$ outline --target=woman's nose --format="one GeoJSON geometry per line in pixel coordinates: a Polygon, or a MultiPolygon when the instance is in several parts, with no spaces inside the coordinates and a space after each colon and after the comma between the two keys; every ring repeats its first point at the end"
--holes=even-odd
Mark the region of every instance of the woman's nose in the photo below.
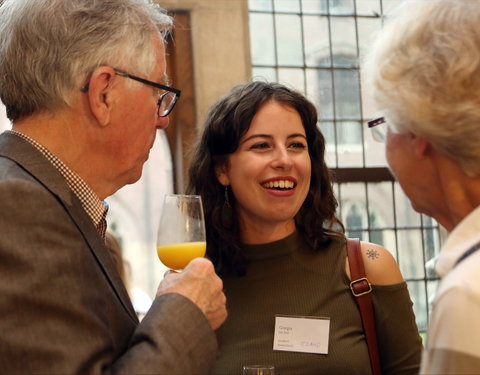
{"type": "Polygon", "coordinates": [[[272,162],[272,166],[275,168],[281,168],[286,169],[290,168],[293,164],[291,156],[288,151],[287,149],[282,147],[275,150],[274,153],[272,162]]]}

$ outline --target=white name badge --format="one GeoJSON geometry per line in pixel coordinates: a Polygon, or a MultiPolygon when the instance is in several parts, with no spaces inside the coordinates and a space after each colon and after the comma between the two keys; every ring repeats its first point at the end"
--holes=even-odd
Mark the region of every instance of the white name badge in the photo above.
{"type": "Polygon", "coordinates": [[[284,316],[278,314],[275,319],[275,326],[273,350],[310,353],[323,354],[328,354],[328,350],[330,323],[330,318],[318,317],[284,316]]]}

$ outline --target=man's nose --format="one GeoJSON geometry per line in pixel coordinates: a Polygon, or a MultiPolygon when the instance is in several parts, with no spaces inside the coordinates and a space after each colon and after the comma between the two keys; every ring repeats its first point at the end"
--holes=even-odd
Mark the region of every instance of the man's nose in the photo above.
{"type": "Polygon", "coordinates": [[[169,123],[169,116],[161,117],[158,116],[157,118],[156,127],[158,129],[165,129],[168,127],[169,123]]]}

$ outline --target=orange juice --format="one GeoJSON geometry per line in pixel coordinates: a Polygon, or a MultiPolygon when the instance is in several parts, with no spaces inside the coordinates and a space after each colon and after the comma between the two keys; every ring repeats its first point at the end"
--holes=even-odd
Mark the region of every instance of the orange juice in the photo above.
{"type": "Polygon", "coordinates": [[[186,243],[170,244],[157,246],[157,253],[160,260],[164,265],[172,269],[179,270],[185,268],[188,263],[193,259],[198,257],[202,257],[205,255],[206,247],[206,242],[190,242],[186,243]]]}

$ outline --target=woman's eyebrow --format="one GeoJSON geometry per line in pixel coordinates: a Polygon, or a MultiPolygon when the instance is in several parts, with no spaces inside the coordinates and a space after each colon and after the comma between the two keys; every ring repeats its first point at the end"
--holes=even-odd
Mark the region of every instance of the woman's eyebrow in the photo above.
{"type": "Polygon", "coordinates": [[[287,139],[292,138],[301,137],[305,139],[306,140],[307,140],[306,136],[300,133],[294,133],[296,134],[292,134],[287,137],[287,139]]]}
{"type": "MultiPolygon", "coordinates": [[[[263,138],[271,139],[275,138],[271,135],[267,134],[263,134],[259,133],[261,134],[254,134],[248,137],[241,142],[242,144],[248,141],[256,138],[260,138],[265,139],[263,138]]],[[[288,135],[287,138],[288,139],[299,137],[303,138],[306,140],[307,140],[306,136],[300,133],[293,133],[295,134],[288,135]]]]}
{"type": "Polygon", "coordinates": [[[273,136],[266,134],[255,134],[253,135],[252,135],[243,140],[242,143],[246,142],[252,139],[259,138],[264,138],[273,139],[273,136]]]}

